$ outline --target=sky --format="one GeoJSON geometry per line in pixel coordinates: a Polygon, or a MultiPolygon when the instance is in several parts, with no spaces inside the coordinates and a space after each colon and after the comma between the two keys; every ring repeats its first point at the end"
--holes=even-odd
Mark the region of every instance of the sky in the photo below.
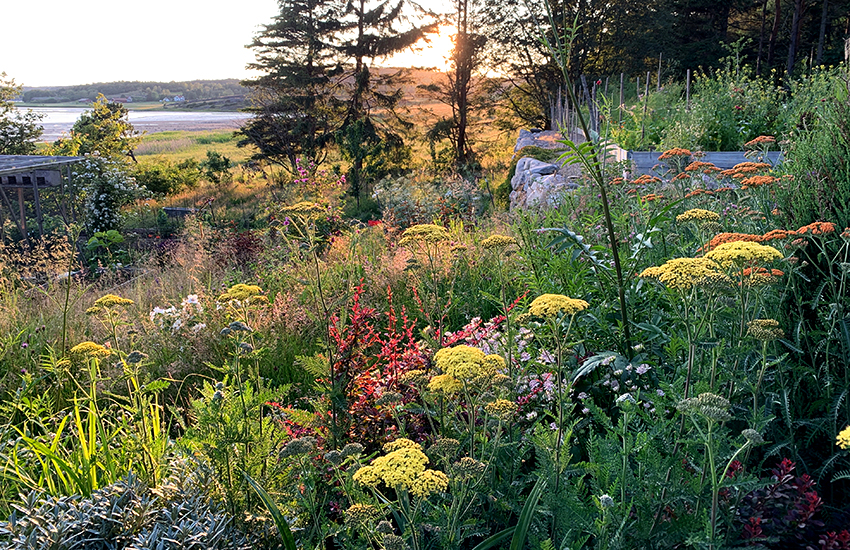
{"type": "MultiPolygon", "coordinates": [[[[26,86],[59,86],[128,80],[164,82],[203,79],[245,78],[251,76],[244,67],[253,60],[253,52],[246,48],[261,25],[270,22],[278,9],[276,0],[242,0],[228,2],[221,0],[148,0],[141,2],[94,0],[15,0],[4,4],[2,42],[0,46],[0,73],[4,72],[18,84],[26,86]]],[[[449,36],[439,35],[422,51],[404,53],[383,63],[387,66],[444,66],[444,58],[451,45],[449,36]]]]}

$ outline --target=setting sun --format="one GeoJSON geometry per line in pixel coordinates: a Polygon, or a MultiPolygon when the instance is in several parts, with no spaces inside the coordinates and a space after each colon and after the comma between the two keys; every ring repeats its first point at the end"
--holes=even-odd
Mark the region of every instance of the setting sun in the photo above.
{"type": "Polygon", "coordinates": [[[439,32],[429,34],[414,45],[412,49],[400,53],[388,58],[379,64],[390,67],[416,67],[435,68],[444,72],[449,66],[449,57],[454,46],[453,39],[457,27],[451,25],[440,26],[439,32]]]}

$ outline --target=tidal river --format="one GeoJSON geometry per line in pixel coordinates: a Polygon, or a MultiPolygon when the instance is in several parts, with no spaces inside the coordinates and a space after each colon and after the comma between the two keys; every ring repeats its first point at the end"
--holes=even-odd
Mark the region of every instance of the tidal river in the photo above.
{"type": "MultiPolygon", "coordinates": [[[[247,113],[237,112],[215,112],[160,110],[145,110],[139,111],[129,110],[129,121],[137,131],[150,133],[181,130],[192,131],[235,129],[241,126],[244,121],[252,115],[247,113]]],[[[32,108],[34,112],[45,115],[41,122],[45,130],[41,141],[52,142],[64,135],[68,134],[73,124],[87,108],[58,107],[56,108],[32,108]]]]}

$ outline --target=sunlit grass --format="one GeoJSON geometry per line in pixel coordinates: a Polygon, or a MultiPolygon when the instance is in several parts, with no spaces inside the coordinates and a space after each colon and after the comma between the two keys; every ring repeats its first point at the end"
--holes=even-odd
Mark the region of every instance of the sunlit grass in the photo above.
{"type": "Polygon", "coordinates": [[[207,151],[213,151],[226,156],[236,163],[242,163],[250,157],[251,149],[237,147],[238,138],[234,137],[233,131],[218,131],[172,131],[160,132],[144,135],[142,142],[134,152],[141,162],[145,162],[145,157],[178,162],[190,159],[201,161],[206,157],[207,151]]]}

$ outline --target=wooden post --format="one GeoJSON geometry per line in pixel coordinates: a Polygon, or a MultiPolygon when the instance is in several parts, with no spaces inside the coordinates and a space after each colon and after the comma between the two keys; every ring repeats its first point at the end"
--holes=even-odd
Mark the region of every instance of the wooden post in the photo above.
{"type": "Polygon", "coordinates": [[[640,76],[638,76],[637,78],[636,91],[637,98],[638,102],[640,98],[640,90],[641,92],[640,83],[640,76]]]}
{"type": "Polygon", "coordinates": [[[23,198],[23,188],[19,186],[18,191],[18,202],[20,218],[22,230],[25,236],[27,230],[26,223],[26,219],[25,204],[23,198]]]}
{"type": "Polygon", "coordinates": [[[660,79],[662,63],[662,55],[663,54],[659,53],[659,59],[657,75],[657,91],[661,92],[660,91],[660,79]]]}
{"type": "Polygon", "coordinates": [[[648,90],[650,74],[648,71],[647,78],[645,84],[645,89],[643,111],[643,116],[641,122],[641,144],[642,146],[645,134],[645,121],[647,113],[648,101],[648,90]]]}
{"type": "Polygon", "coordinates": [[[621,72],[620,79],[619,93],[618,114],[618,125],[621,121],[621,117],[624,106],[624,73],[621,72]]]}
{"type": "Polygon", "coordinates": [[[42,212],[40,200],[40,195],[35,175],[33,175],[32,185],[33,187],[34,198],[36,214],[36,218],[39,230],[40,237],[44,238],[44,233],[42,212]]]}
{"type": "Polygon", "coordinates": [[[690,110],[690,88],[691,74],[691,70],[689,69],[687,70],[686,83],[686,110],[690,110]]]}
{"type": "Polygon", "coordinates": [[[23,237],[24,241],[28,243],[27,236],[19,221],[16,217],[12,204],[2,185],[0,185],[0,195],[2,195],[3,201],[9,210],[11,219],[13,220],[19,231],[23,237]]]}

